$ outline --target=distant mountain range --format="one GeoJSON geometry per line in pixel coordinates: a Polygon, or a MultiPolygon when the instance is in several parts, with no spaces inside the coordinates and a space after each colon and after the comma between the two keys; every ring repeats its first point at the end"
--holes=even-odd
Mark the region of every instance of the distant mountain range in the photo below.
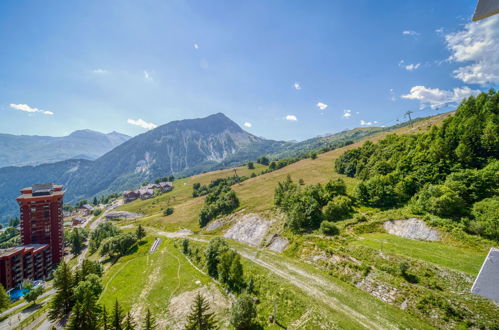
{"type": "Polygon", "coordinates": [[[187,175],[240,164],[249,160],[253,160],[262,155],[277,152],[287,142],[267,140],[253,135],[243,130],[234,122],[220,113],[205,118],[173,121],[130,139],[95,160],[81,159],[72,159],[35,166],[11,167],[0,168],[0,217],[17,215],[16,197],[20,188],[36,183],[52,182],[64,185],[66,190],[65,201],[71,202],[97,195],[110,193],[138,186],[144,181],[171,174],[180,175],[187,175]]]}
{"type": "MultiPolygon", "coordinates": [[[[70,203],[100,195],[121,191],[139,186],[142,182],[168,175],[185,176],[212,170],[240,165],[263,155],[269,155],[273,158],[291,157],[325,146],[332,146],[336,142],[350,140],[354,141],[374,133],[395,128],[358,128],[327,136],[318,137],[297,143],[269,140],[255,136],[245,131],[221,112],[204,118],[174,121],[129,139],[120,133],[105,134],[89,131],[78,131],[67,137],[54,139],[68,139],[73,142],[58,143],[59,157],[67,157],[87,154],[83,159],[70,159],[33,166],[12,166],[0,168],[0,222],[4,222],[10,217],[18,214],[18,207],[15,200],[21,188],[37,183],[52,183],[63,184],[66,190],[65,201],[70,203]],[[93,136],[95,141],[100,141],[105,137],[120,145],[94,160],[88,160],[97,152],[89,153],[87,136],[93,136]],[[81,146],[77,144],[78,139],[83,141],[81,146]],[[73,150],[64,150],[64,145],[73,150]]],[[[41,155],[28,157],[32,163],[43,161],[41,155]]],[[[14,137],[7,146],[14,150],[16,141],[14,137]]],[[[101,144],[101,153],[106,149],[101,144]]],[[[52,156],[46,162],[56,158],[52,156]]],[[[46,137],[35,137],[44,140],[46,137]]]]}
{"type": "Polygon", "coordinates": [[[0,167],[13,166],[36,165],[55,162],[73,158],[77,158],[94,160],[113,149],[124,142],[130,139],[130,136],[115,132],[106,134],[90,130],[78,130],[67,136],[62,137],[36,136],[0,134],[0,167]]]}

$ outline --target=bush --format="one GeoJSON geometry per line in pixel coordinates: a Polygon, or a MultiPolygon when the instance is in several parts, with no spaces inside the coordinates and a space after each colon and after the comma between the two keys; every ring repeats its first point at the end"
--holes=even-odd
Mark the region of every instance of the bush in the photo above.
{"type": "Polygon", "coordinates": [[[453,218],[463,216],[466,212],[465,201],[461,198],[457,192],[444,185],[430,185],[432,184],[426,186],[416,195],[413,198],[411,202],[413,211],[419,213],[428,212],[438,216],[453,218]]]}
{"type": "Polygon", "coordinates": [[[254,169],[255,167],[254,168],[254,163],[250,161],[250,162],[247,163],[247,168],[250,169],[254,169]]]}
{"type": "Polygon", "coordinates": [[[231,325],[233,325],[235,329],[254,329],[255,327],[254,320],[257,315],[255,303],[252,298],[252,297],[246,294],[243,294],[238,297],[236,301],[233,305],[230,312],[230,321],[231,325]]]}
{"type": "Polygon", "coordinates": [[[339,230],[333,222],[325,221],[323,221],[320,226],[320,231],[325,235],[332,236],[337,235],[339,234],[339,230]]]}
{"type": "Polygon", "coordinates": [[[495,196],[497,197],[488,198],[474,204],[471,212],[474,218],[469,225],[469,229],[473,232],[485,237],[499,241],[499,197],[495,196]]]}
{"type": "Polygon", "coordinates": [[[93,215],[95,216],[99,216],[102,212],[102,210],[100,209],[96,209],[93,211],[93,215]]]}
{"type": "Polygon", "coordinates": [[[348,216],[352,210],[352,202],[350,198],[346,196],[341,196],[341,195],[333,198],[325,207],[323,211],[324,218],[329,221],[336,221],[344,218],[348,216]]]}
{"type": "Polygon", "coordinates": [[[163,212],[163,215],[166,216],[168,216],[174,213],[174,208],[170,207],[166,208],[163,212]]]}

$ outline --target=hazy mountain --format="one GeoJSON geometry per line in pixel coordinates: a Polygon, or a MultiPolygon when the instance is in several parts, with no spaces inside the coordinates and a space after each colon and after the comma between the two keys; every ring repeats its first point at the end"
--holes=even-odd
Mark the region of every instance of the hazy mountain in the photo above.
{"type": "MultiPolygon", "coordinates": [[[[221,113],[204,118],[173,121],[130,139],[94,161],[82,160],[70,160],[36,166],[0,168],[0,216],[16,214],[17,207],[15,199],[21,187],[35,183],[52,182],[65,185],[67,203],[100,194],[119,191],[140,185],[144,181],[171,174],[184,175],[240,164],[265,154],[274,153],[288,143],[277,141],[267,140],[253,135],[241,129],[238,125],[221,113]]],[[[76,135],[83,134],[78,131],[76,135]]]]}
{"type": "Polygon", "coordinates": [[[106,134],[90,130],[78,130],[67,136],[61,137],[36,136],[0,134],[0,167],[13,166],[35,165],[60,161],[73,158],[92,159],[96,159],[131,138],[121,133],[114,132],[106,134]]]}

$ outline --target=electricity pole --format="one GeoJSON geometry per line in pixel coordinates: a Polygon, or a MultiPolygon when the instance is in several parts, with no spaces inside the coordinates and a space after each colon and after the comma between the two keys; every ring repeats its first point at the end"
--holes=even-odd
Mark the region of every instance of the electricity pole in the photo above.
{"type": "Polygon", "coordinates": [[[411,128],[413,127],[411,115],[411,113],[414,113],[411,111],[407,111],[405,114],[405,116],[408,116],[410,122],[411,128]]]}

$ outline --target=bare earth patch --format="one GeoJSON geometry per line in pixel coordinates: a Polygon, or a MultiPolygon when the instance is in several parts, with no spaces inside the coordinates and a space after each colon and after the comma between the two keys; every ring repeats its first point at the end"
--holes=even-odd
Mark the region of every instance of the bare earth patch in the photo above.
{"type": "Polygon", "coordinates": [[[438,231],[427,226],[423,220],[415,218],[404,220],[396,220],[386,221],[383,225],[384,229],[390,234],[414,240],[440,241],[440,235],[438,231]]]}
{"type": "MultiPolygon", "coordinates": [[[[184,292],[181,294],[172,298],[168,308],[170,316],[169,320],[167,321],[165,325],[169,329],[183,329],[185,325],[187,317],[190,311],[194,299],[198,292],[207,300],[210,306],[210,311],[215,313],[216,317],[219,322],[224,319],[224,315],[226,311],[230,306],[229,301],[218,289],[215,284],[211,284],[208,286],[204,286],[195,290],[184,292]]],[[[219,324],[219,326],[223,324],[219,324]]]]}
{"type": "Polygon", "coordinates": [[[230,239],[242,242],[255,246],[259,246],[262,242],[266,235],[273,221],[264,218],[257,214],[246,214],[238,217],[233,226],[225,233],[224,237],[230,239]]]}
{"type": "Polygon", "coordinates": [[[278,252],[280,253],[284,251],[287,246],[288,246],[289,242],[287,239],[282,237],[278,235],[274,235],[267,246],[267,248],[273,251],[278,252]]]}

